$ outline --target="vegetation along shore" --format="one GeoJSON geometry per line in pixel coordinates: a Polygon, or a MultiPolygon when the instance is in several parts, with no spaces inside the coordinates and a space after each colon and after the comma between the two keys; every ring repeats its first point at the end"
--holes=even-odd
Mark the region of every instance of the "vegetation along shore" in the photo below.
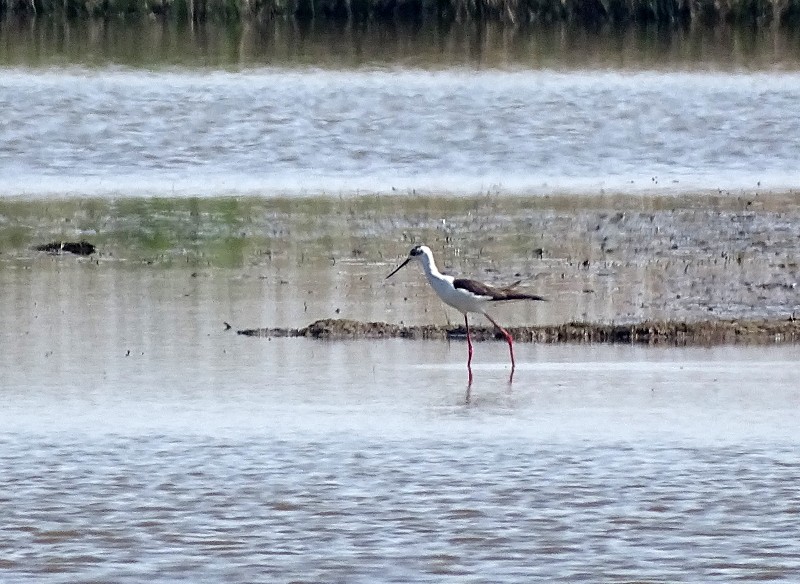
{"type": "Polygon", "coordinates": [[[723,2],[716,0],[0,0],[0,18],[16,15],[34,16],[50,14],[85,18],[124,15],[151,15],[183,20],[237,20],[288,17],[306,20],[323,19],[362,21],[404,19],[417,20],[430,18],[448,21],[483,20],[488,21],[503,21],[516,24],[566,22],[591,26],[607,24],[679,24],[728,22],[751,25],[796,24],[800,19],[800,0],[730,0],[723,2]]]}

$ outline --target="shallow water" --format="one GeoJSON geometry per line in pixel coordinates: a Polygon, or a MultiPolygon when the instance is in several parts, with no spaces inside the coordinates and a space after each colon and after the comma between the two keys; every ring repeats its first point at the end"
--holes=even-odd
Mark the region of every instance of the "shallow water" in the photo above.
{"type": "MultiPolygon", "coordinates": [[[[558,325],[571,322],[630,324],[647,320],[702,321],[717,319],[790,319],[800,312],[797,294],[800,210],[794,193],[739,197],[699,195],[692,197],[460,197],[358,197],[345,200],[280,198],[68,200],[0,201],[0,284],[22,302],[52,309],[52,290],[74,297],[64,309],[82,316],[86,302],[114,310],[122,302],[145,312],[169,294],[197,303],[220,302],[205,315],[218,327],[223,320],[239,328],[302,327],[318,319],[335,318],[396,323],[444,325],[463,322],[459,314],[443,306],[415,264],[385,280],[414,244],[425,243],[434,250],[438,266],[446,272],[504,286],[519,280],[522,289],[547,297],[549,302],[515,303],[494,309],[494,316],[505,325],[558,325]],[[33,249],[44,242],[89,239],[98,247],[92,258],[50,255],[33,249]]],[[[58,327],[69,330],[68,318],[59,316],[58,327]]],[[[102,320],[95,334],[106,334],[102,320]]]]}
{"type": "Polygon", "coordinates": [[[800,117],[795,106],[800,96],[800,52],[795,31],[785,28],[749,30],[725,27],[601,29],[593,31],[563,27],[448,26],[420,25],[308,26],[281,20],[230,27],[181,25],[119,20],[77,22],[54,19],[8,20],[0,23],[0,196],[155,196],[285,195],[419,192],[445,194],[629,191],[769,190],[797,188],[800,117]]]}
{"type": "Polygon", "coordinates": [[[463,342],[334,342],[244,338],[234,329],[255,326],[301,326],[323,317],[441,323],[451,319],[416,273],[387,284],[382,279],[413,240],[431,242],[445,265],[495,282],[514,273],[554,299],[545,305],[509,307],[499,319],[512,323],[624,320],[654,317],[788,317],[796,308],[797,204],[755,194],[721,205],[711,197],[655,205],[566,198],[543,207],[525,199],[452,202],[469,191],[687,190],[711,187],[766,189],[796,185],[798,60],[775,45],[719,42],[650,44],[647,37],[609,54],[585,38],[527,46],[508,36],[440,37],[433,53],[418,54],[403,34],[372,60],[334,34],[262,50],[226,32],[193,31],[190,49],[173,53],[173,32],[116,35],[104,26],[43,40],[35,25],[0,45],[0,196],[43,199],[36,203],[4,201],[0,220],[0,579],[12,582],[249,582],[253,581],[662,582],[799,581],[800,573],[797,346],[670,348],[518,345],[516,379],[510,384],[505,344],[477,343],[472,388],[467,387],[463,342]],[[393,192],[391,187],[456,193],[456,199],[409,199],[388,212],[362,200],[298,201],[298,193],[393,192]],[[64,238],[92,238],[101,251],[92,259],[38,255],[31,245],[64,238]],[[271,206],[217,194],[288,195],[271,206]],[[210,197],[206,202],[128,198],[147,194],[210,197]]]}
{"type": "Polygon", "coordinates": [[[374,442],[337,436],[306,440],[127,437],[108,436],[101,443],[68,436],[26,437],[27,447],[22,455],[13,440],[3,439],[3,522],[4,574],[15,581],[60,582],[81,581],[168,582],[188,577],[197,582],[270,580],[383,582],[418,581],[524,582],[729,581],[796,581],[798,574],[796,461],[793,447],[726,447],[549,445],[535,442],[431,438],[374,442]]]}
{"type": "Polygon", "coordinates": [[[185,269],[119,269],[88,275],[61,257],[48,269],[4,270],[4,301],[0,307],[0,365],[4,406],[0,411],[0,570],[10,582],[233,581],[564,581],[796,581],[800,574],[800,547],[796,412],[800,397],[796,347],[653,348],[517,345],[517,376],[509,386],[506,346],[497,341],[476,344],[474,385],[467,391],[463,342],[321,342],[303,339],[252,339],[224,330],[222,320],[253,322],[266,316],[262,297],[250,287],[230,286],[221,278],[193,279],[185,269]]]}
{"type": "Polygon", "coordinates": [[[0,70],[0,108],[5,113],[0,128],[0,194],[7,196],[138,195],[300,194],[411,191],[443,193],[514,192],[576,192],[721,189],[776,189],[796,186],[800,128],[800,74],[784,72],[755,73],[446,70],[377,70],[255,69],[236,72],[200,71],[77,70],[0,70]]]}

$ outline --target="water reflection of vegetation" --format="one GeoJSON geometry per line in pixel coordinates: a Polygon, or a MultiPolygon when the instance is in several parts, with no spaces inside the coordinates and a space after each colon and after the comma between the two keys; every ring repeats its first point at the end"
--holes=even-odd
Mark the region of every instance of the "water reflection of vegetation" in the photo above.
{"type": "Polygon", "coordinates": [[[288,20],[226,24],[203,23],[190,26],[184,23],[143,19],[72,20],[55,18],[38,18],[34,21],[0,20],[0,63],[13,66],[57,66],[68,64],[96,66],[114,63],[137,67],[170,66],[240,68],[244,67],[285,66],[347,67],[360,66],[448,67],[452,66],[581,68],[592,67],[637,68],[681,66],[771,68],[777,65],[795,69],[800,61],[800,27],[742,27],[725,24],[682,27],[649,25],[620,27],[610,26],[587,28],[566,23],[513,27],[491,22],[480,24],[425,22],[372,22],[351,26],[288,20]]]}
{"type": "Polygon", "coordinates": [[[411,2],[388,3],[383,0],[164,0],[137,3],[130,0],[108,0],[101,2],[85,0],[0,0],[0,15],[9,12],[22,15],[56,14],[72,17],[104,17],[131,14],[157,16],[185,21],[201,21],[209,19],[228,21],[251,19],[270,20],[282,16],[307,21],[320,20],[353,22],[406,20],[415,21],[430,18],[447,21],[462,20],[492,20],[512,23],[537,22],[577,22],[587,25],[634,22],[685,23],[695,21],[734,21],[755,23],[790,20],[797,17],[800,7],[796,0],[730,0],[726,2],[711,0],[698,0],[691,2],[680,0],[607,0],[592,2],[581,0],[419,0],[411,2]]]}

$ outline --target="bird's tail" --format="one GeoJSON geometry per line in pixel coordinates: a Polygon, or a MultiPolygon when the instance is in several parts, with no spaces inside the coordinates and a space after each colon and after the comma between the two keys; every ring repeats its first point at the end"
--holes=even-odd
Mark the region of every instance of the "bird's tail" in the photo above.
{"type": "Polygon", "coordinates": [[[517,290],[517,286],[522,282],[518,281],[501,289],[503,293],[503,297],[497,300],[509,300],[507,301],[518,300],[547,301],[546,297],[525,293],[517,290]]]}
{"type": "Polygon", "coordinates": [[[522,300],[543,301],[547,301],[547,298],[538,295],[534,295],[515,291],[507,291],[502,299],[503,300],[522,300]]]}

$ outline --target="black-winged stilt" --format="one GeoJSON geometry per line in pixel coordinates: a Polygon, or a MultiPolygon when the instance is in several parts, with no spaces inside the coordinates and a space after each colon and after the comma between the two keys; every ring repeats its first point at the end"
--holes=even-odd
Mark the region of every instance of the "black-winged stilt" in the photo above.
{"type": "Polygon", "coordinates": [[[473,347],[471,339],[467,313],[478,313],[484,315],[503,335],[508,343],[511,361],[511,379],[513,379],[515,364],[512,336],[492,318],[485,310],[490,303],[520,300],[528,300],[545,301],[543,297],[522,292],[515,289],[516,283],[507,287],[495,287],[471,279],[457,278],[442,273],[438,270],[431,249],[424,245],[418,245],[411,249],[408,257],[385,278],[388,279],[413,260],[420,262],[430,284],[441,300],[464,315],[468,347],[468,369],[470,385],[472,381],[471,361],[473,354],[473,347]]]}

